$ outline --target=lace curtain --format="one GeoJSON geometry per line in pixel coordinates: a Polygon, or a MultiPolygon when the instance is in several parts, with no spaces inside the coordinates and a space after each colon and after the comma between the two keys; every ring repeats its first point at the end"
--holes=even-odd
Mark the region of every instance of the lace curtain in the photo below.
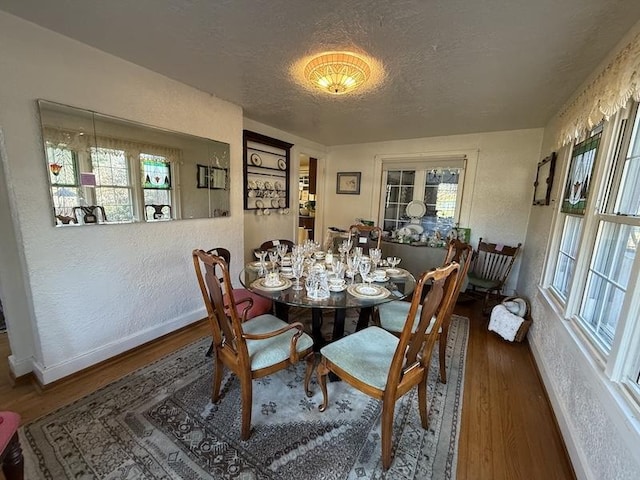
{"type": "Polygon", "coordinates": [[[170,162],[178,162],[181,157],[181,150],[169,147],[116,138],[83,134],[75,131],[61,129],[50,127],[44,127],[44,140],[52,145],[78,151],[88,151],[92,147],[99,147],[117,150],[124,150],[131,158],[139,158],[140,153],[161,156],[170,162]]]}
{"type": "Polygon", "coordinates": [[[560,115],[560,124],[559,137],[557,142],[559,147],[563,146],[574,141],[603,120],[607,120],[625,106],[630,99],[640,102],[640,34],[638,34],[592,82],[564,110],[560,115]]]}

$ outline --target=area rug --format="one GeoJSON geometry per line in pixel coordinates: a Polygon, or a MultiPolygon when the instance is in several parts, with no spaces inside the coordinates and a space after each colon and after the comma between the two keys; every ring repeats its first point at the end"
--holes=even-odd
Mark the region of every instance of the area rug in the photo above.
{"type": "MultiPolygon", "coordinates": [[[[343,382],[328,382],[329,406],[324,413],[317,411],[323,397],[314,377],[312,398],[307,398],[303,391],[304,362],[279,373],[254,381],[251,438],[247,441],[240,441],[240,393],[238,380],[230,374],[223,381],[222,399],[213,405],[210,399],[212,376],[211,360],[205,357],[211,339],[204,338],[109,385],[74,403],[24,426],[21,432],[27,479],[273,479],[284,480],[384,478],[393,479],[454,479],[455,475],[468,327],[468,318],[453,316],[447,350],[448,384],[439,383],[437,351],[433,357],[429,377],[429,429],[420,428],[416,388],[397,402],[395,411],[392,467],[385,473],[382,468],[380,438],[381,403],[360,393],[343,382]]],[[[352,329],[355,322],[347,321],[347,328],[352,329]]]]}

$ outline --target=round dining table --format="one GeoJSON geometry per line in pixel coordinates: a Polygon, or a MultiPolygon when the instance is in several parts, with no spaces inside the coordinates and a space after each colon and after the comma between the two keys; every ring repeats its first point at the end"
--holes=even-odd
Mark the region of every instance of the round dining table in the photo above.
{"type": "MultiPolygon", "coordinates": [[[[369,324],[374,308],[380,304],[396,300],[401,300],[412,294],[416,286],[416,278],[409,272],[400,268],[397,276],[389,277],[383,282],[375,281],[371,284],[377,287],[379,291],[388,291],[389,295],[383,294],[370,297],[363,295],[358,295],[356,287],[347,287],[342,291],[336,292],[332,291],[328,298],[318,299],[309,297],[304,286],[304,280],[300,280],[301,290],[296,290],[292,288],[295,283],[293,279],[283,279],[284,284],[276,288],[265,287],[260,269],[249,264],[241,272],[239,277],[240,281],[245,288],[260,296],[270,299],[276,304],[276,316],[287,322],[289,307],[299,307],[311,309],[312,317],[312,336],[314,340],[314,348],[318,349],[328,342],[321,333],[323,311],[329,309],[334,310],[334,323],[331,341],[341,338],[344,333],[344,327],[347,309],[354,308],[360,309],[356,330],[364,328],[369,324]]],[[[357,274],[356,279],[362,279],[357,274]]],[[[358,286],[359,282],[352,284],[358,286]]],[[[347,280],[347,286],[351,281],[347,280]]]]}

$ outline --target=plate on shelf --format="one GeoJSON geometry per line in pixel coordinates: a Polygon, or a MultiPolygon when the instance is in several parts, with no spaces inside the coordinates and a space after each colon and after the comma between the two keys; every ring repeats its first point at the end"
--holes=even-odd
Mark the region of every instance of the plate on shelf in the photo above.
{"type": "Polygon", "coordinates": [[[408,229],[414,234],[420,235],[424,232],[424,228],[422,225],[418,224],[410,224],[406,225],[407,230],[408,229]]]}
{"type": "Polygon", "coordinates": [[[247,184],[249,189],[257,189],[257,186],[255,181],[253,180],[248,180],[247,184]]]}
{"type": "Polygon", "coordinates": [[[281,182],[280,181],[276,181],[274,185],[275,189],[275,190],[279,191],[283,190],[283,187],[281,182]]]}
{"type": "Polygon", "coordinates": [[[417,200],[413,200],[407,204],[405,211],[406,215],[413,218],[420,218],[424,216],[426,212],[426,206],[424,202],[417,200]]]}
{"type": "Polygon", "coordinates": [[[286,170],[286,162],[284,159],[280,158],[277,162],[278,168],[281,170],[286,170]]]}
{"type": "Polygon", "coordinates": [[[280,208],[284,208],[286,205],[286,200],[284,198],[280,198],[279,197],[278,202],[280,208]]]}
{"type": "Polygon", "coordinates": [[[271,206],[274,208],[278,208],[279,206],[279,204],[278,199],[274,199],[276,198],[272,199],[271,200],[271,206]]]}
{"type": "Polygon", "coordinates": [[[260,156],[256,153],[252,153],[254,154],[251,154],[250,159],[251,163],[256,166],[261,166],[262,164],[262,160],[260,156]]]}
{"type": "Polygon", "coordinates": [[[260,209],[264,208],[264,202],[261,200],[256,200],[255,204],[257,208],[261,208],[260,209]]]}
{"type": "Polygon", "coordinates": [[[347,291],[352,295],[357,298],[364,299],[379,299],[384,298],[390,295],[390,291],[383,287],[376,285],[359,283],[347,286],[347,291]]]}
{"type": "Polygon", "coordinates": [[[284,290],[290,287],[292,283],[289,279],[285,278],[280,278],[278,285],[269,286],[265,285],[265,278],[261,278],[254,281],[251,285],[252,288],[256,288],[261,290],[270,291],[275,291],[284,290]]]}

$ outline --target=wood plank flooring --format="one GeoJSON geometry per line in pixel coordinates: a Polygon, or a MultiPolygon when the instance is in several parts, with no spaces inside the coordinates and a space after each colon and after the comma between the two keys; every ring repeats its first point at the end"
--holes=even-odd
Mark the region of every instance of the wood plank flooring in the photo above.
{"type": "MultiPolygon", "coordinates": [[[[527,343],[509,344],[486,330],[486,320],[475,305],[457,305],[455,312],[470,317],[470,336],[467,356],[457,475],[458,480],[555,480],[575,478],[527,343]]],[[[0,410],[16,410],[28,422],[69,403],[207,334],[207,324],[202,322],[197,325],[170,335],[134,351],[61,381],[41,391],[29,382],[21,381],[14,385],[10,378],[6,359],[9,354],[6,334],[0,334],[0,410]]]]}

